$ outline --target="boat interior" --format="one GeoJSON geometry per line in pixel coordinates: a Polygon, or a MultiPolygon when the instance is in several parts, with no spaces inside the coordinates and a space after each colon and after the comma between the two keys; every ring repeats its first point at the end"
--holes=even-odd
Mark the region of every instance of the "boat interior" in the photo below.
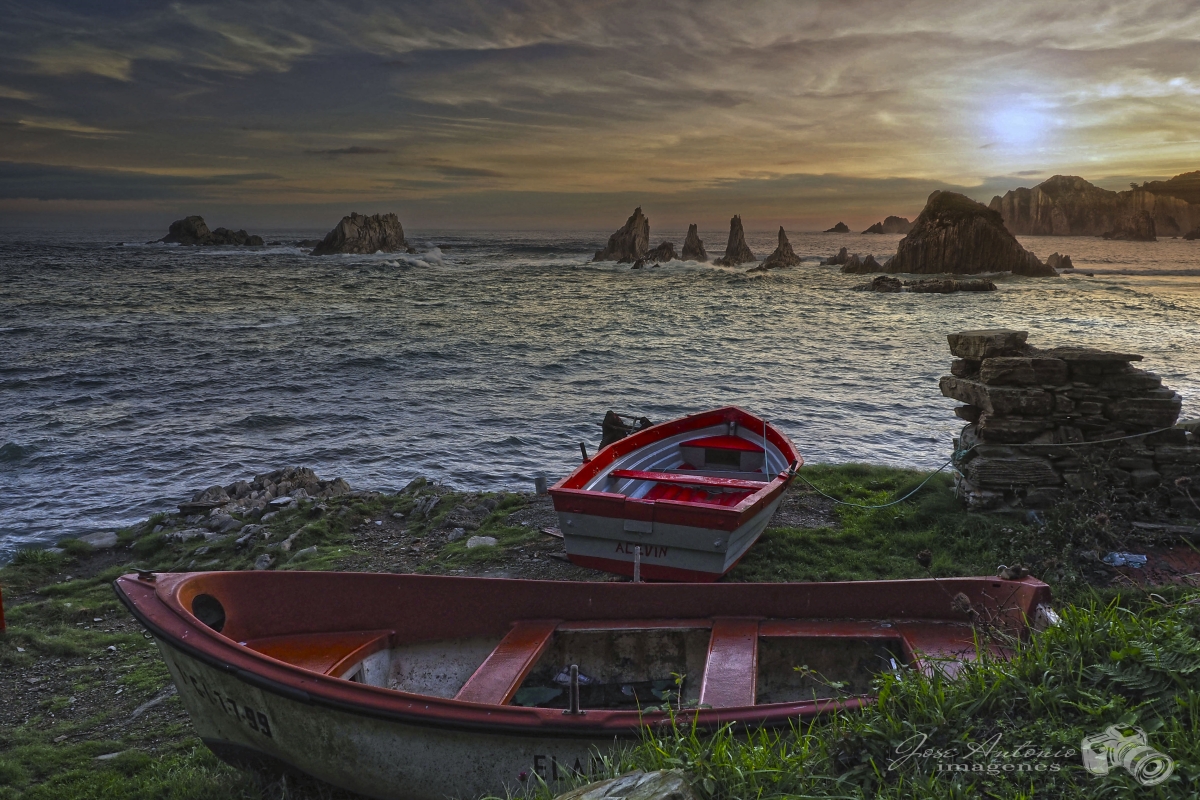
{"type": "Polygon", "coordinates": [[[776,445],[767,439],[762,428],[756,431],[740,425],[735,418],[721,424],[660,439],[619,458],[586,485],[586,489],[619,493],[631,498],[650,500],[667,500],[717,506],[734,506],[759,490],[776,475],[789,467],[788,461],[776,445]]]}

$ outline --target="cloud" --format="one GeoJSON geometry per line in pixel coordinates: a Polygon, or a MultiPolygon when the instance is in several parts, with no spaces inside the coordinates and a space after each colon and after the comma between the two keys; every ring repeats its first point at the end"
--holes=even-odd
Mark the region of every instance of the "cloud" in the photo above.
{"type": "Polygon", "coordinates": [[[348,147],[328,149],[311,149],[303,151],[309,155],[314,155],[331,157],[335,157],[347,155],[372,155],[387,154],[392,152],[391,150],[366,146],[348,146],[348,147]]]}
{"type": "Polygon", "coordinates": [[[80,168],[43,164],[0,161],[0,199],[116,201],[166,199],[178,199],[201,196],[206,188],[244,185],[253,182],[273,179],[279,177],[269,173],[218,174],[206,176],[165,175],[152,173],[80,168]]]}
{"type": "Polygon", "coordinates": [[[38,130],[47,130],[87,136],[113,136],[125,133],[122,131],[109,129],[86,125],[70,119],[36,118],[23,118],[11,123],[22,128],[38,130]]]}
{"type": "Polygon", "coordinates": [[[7,86],[0,85],[0,98],[27,101],[35,99],[37,95],[7,86]]]}

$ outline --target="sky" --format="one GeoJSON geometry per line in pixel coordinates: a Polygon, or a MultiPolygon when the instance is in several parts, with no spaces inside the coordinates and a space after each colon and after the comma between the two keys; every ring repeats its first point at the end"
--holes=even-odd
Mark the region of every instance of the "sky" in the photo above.
{"type": "Polygon", "coordinates": [[[1200,3],[1144,0],[1050,3],[1043,0],[912,2],[606,2],[599,0],[454,2],[47,2],[0,2],[0,224],[136,224],[157,228],[184,214],[203,213],[211,226],[328,228],[345,212],[397,212],[407,228],[524,229],[615,229],[637,204],[659,225],[722,225],[739,212],[750,229],[820,230],[842,219],[857,231],[891,213],[914,218],[933,189],[952,188],[980,200],[1060,174],[1077,174],[1109,189],[1200,169],[1200,3]]]}

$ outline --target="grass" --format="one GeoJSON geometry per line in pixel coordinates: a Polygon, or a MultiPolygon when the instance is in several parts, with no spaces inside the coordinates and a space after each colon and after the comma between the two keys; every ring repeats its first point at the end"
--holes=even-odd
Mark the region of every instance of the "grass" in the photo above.
{"type": "MultiPolygon", "coordinates": [[[[680,768],[692,776],[703,799],[810,797],[1174,797],[1200,792],[1200,624],[1200,596],[1180,589],[1143,593],[1091,588],[1079,552],[1115,544],[1110,522],[1098,508],[1082,503],[1062,507],[1043,520],[966,514],[953,496],[949,476],[937,475],[911,500],[882,510],[837,506],[828,528],[770,528],[730,577],[740,581],[852,580],[993,574],[999,564],[1025,564],[1052,586],[1063,609],[1063,625],[1016,647],[1009,662],[983,657],[956,677],[905,670],[879,678],[880,703],[861,712],[833,714],[790,730],[746,732],[729,728],[701,737],[681,715],[672,729],[649,732],[642,743],[608,764],[610,770],[680,768]],[[1177,764],[1172,784],[1143,790],[1121,768],[1100,779],[1083,772],[1077,754],[1053,774],[940,773],[931,759],[911,759],[890,770],[897,744],[927,733],[929,747],[961,750],[999,735],[1005,744],[1033,743],[1078,748],[1080,739],[1115,723],[1138,724],[1177,764]],[[917,562],[929,550],[930,567],[917,562]]],[[[126,723],[130,707],[157,695],[171,680],[153,645],[129,624],[118,630],[106,621],[127,618],[109,584],[130,566],[120,563],[89,577],[66,578],[91,548],[67,542],[62,553],[23,549],[0,573],[8,601],[8,634],[0,638],[0,670],[51,664],[67,681],[44,695],[24,722],[0,730],[0,798],[193,798],[334,797],[329,788],[262,783],[217,761],[199,742],[181,716],[177,696],[161,704],[175,714],[142,716],[137,726],[126,723]],[[73,698],[91,692],[118,698],[84,719],[61,718],[73,698]]],[[[483,568],[502,562],[537,534],[508,520],[527,500],[512,494],[467,495],[417,481],[400,494],[341,498],[282,511],[268,523],[269,539],[258,536],[239,548],[234,539],[177,541],[169,535],[190,527],[176,516],[161,515],[118,534],[131,559],[149,569],[249,569],[263,553],[275,557],[274,569],[338,569],[355,558],[354,529],[367,520],[403,513],[410,536],[443,541],[431,535],[461,503],[489,505],[477,529],[428,553],[429,568],[483,568]],[[494,536],[500,546],[466,549],[470,535],[494,536]],[[277,545],[290,537],[288,553],[277,545]]],[[[828,495],[866,505],[884,503],[914,488],[928,473],[861,465],[805,467],[804,476],[828,495]]]]}

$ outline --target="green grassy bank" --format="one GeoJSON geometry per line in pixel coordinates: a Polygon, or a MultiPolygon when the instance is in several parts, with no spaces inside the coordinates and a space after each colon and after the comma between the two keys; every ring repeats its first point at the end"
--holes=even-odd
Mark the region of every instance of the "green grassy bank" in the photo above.
{"type": "MultiPolygon", "coordinates": [[[[832,715],[794,730],[695,737],[681,715],[674,730],[648,732],[645,742],[611,765],[612,769],[682,767],[695,777],[698,791],[709,798],[782,797],[1189,797],[1200,790],[1200,594],[1185,585],[1139,588],[1097,561],[1109,549],[1190,548],[1178,535],[1141,533],[1105,510],[1102,500],[1080,499],[1040,519],[966,515],[951,493],[949,477],[939,474],[911,500],[882,510],[839,506],[798,484],[771,528],[728,579],[745,581],[848,580],[994,574],[999,564],[1022,565],[1053,586],[1063,625],[1016,647],[1014,658],[1000,662],[984,658],[952,678],[903,669],[880,677],[880,703],[865,711],[832,715]],[[1143,788],[1121,767],[1100,778],[1084,772],[1078,755],[1040,760],[1059,765],[1054,771],[946,772],[932,756],[897,760],[897,751],[924,735],[924,749],[961,753],[995,739],[1008,751],[1022,744],[1060,752],[1113,724],[1139,725],[1155,748],[1175,759],[1174,776],[1159,787],[1143,788]]],[[[116,600],[109,583],[133,564],[157,570],[246,569],[267,556],[273,569],[388,569],[522,577],[601,578],[548,558],[559,545],[531,524],[539,499],[517,494],[470,495],[420,483],[396,495],[343,496],[281,512],[254,536],[178,540],[186,521],[162,515],[120,533],[118,548],[95,552],[80,542],[64,542],[61,553],[25,550],[0,571],[10,627],[0,643],[0,798],[235,798],[343,796],[317,784],[242,773],[217,761],[195,738],[157,652],[116,600]],[[492,536],[495,546],[466,548],[466,537],[449,535],[447,524],[471,512],[470,536],[492,536]]],[[[804,475],[826,494],[868,506],[900,496],[926,477],[923,473],[858,465],[805,467],[804,475]]]]}

